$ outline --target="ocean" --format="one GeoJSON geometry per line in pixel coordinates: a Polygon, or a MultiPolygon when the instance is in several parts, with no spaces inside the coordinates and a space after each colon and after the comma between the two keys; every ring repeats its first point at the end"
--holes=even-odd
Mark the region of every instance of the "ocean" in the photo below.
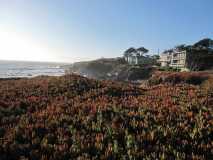
{"type": "Polygon", "coordinates": [[[33,77],[42,75],[55,76],[60,76],[65,74],[65,71],[63,67],[63,66],[67,64],[59,63],[41,62],[33,62],[15,61],[0,61],[0,78],[7,78],[26,77],[33,77]]]}

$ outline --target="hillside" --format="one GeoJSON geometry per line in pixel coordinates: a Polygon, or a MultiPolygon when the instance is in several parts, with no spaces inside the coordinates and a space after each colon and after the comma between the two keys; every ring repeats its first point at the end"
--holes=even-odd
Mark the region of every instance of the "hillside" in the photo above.
{"type": "Polygon", "coordinates": [[[150,66],[132,66],[127,63],[123,58],[102,58],[104,59],[99,59],[91,61],[74,63],[73,65],[65,67],[68,73],[75,73],[91,78],[102,80],[109,80],[128,81],[133,81],[141,79],[148,79],[151,75],[152,70],[153,72],[153,68],[150,66]]]}
{"type": "Polygon", "coordinates": [[[213,92],[209,88],[210,80],[208,85],[197,86],[186,84],[163,84],[150,86],[145,89],[130,84],[107,81],[100,81],[88,79],[77,75],[68,75],[61,77],[38,77],[30,79],[4,80],[0,80],[0,156],[1,160],[11,159],[13,160],[38,159],[47,160],[51,159],[55,160],[78,159],[174,159],[213,159],[213,92]]]}

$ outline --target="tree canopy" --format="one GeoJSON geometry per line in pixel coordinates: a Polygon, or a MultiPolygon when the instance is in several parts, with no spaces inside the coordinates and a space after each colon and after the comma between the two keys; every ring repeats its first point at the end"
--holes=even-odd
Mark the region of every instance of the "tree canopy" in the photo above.
{"type": "Polygon", "coordinates": [[[149,50],[143,47],[141,47],[136,50],[143,53],[145,53],[149,52],[149,50]]]}
{"type": "Polygon", "coordinates": [[[194,47],[200,47],[198,46],[207,47],[211,47],[209,46],[213,44],[213,40],[209,38],[204,38],[206,39],[203,39],[194,44],[194,47]]]}

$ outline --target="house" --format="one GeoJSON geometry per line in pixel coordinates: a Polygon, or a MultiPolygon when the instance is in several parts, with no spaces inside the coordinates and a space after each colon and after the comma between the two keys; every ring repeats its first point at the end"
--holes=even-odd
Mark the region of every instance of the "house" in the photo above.
{"type": "Polygon", "coordinates": [[[209,44],[209,48],[213,50],[213,42],[212,40],[209,44]]]}
{"type": "Polygon", "coordinates": [[[162,67],[170,67],[183,69],[186,68],[186,57],[187,59],[186,54],[187,54],[186,50],[182,50],[174,49],[173,50],[169,50],[162,53],[160,56],[159,62],[160,62],[162,67]]]}
{"type": "Polygon", "coordinates": [[[170,65],[171,61],[172,51],[170,50],[171,51],[167,51],[163,52],[160,56],[159,61],[160,62],[162,67],[165,67],[170,65]]]}
{"type": "Polygon", "coordinates": [[[204,68],[208,66],[211,66],[212,62],[212,59],[211,59],[213,51],[213,40],[209,39],[210,38],[206,38],[199,41],[193,45],[185,46],[187,45],[181,45],[177,46],[173,49],[168,50],[163,52],[160,56],[160,57],[159,61],[162,67],[169,67],[178,68],[182,70],[186,70],[188,66],[191,70],[194,70],[194,68],[204,68]],[[199,61],[198,59],[199,57],[199,61]]]}
{"type": "Polygon", "coordinates": [[[213,40],[209,39],[210,38],[205,38],[192,45],[180,45],[175,47],[175,48],[165,51],[160,55],[160,59],[158,60],[163,68],[164,67],[170,67],[177,68],[183,71],[187,70],[198,71],[196,70],[201,70],[212,69],[213,67],[213,40]]]}
{"type": "Polygon", "coordinates": [[[130,48],[124,52],[124,59],[131,65],[137,65],[146,63],[146,60],[150,59],[149,58],[144,56],[144,54],[148,52],[148,50],[143,47],[137,49],[131,48],[130,48]]]}

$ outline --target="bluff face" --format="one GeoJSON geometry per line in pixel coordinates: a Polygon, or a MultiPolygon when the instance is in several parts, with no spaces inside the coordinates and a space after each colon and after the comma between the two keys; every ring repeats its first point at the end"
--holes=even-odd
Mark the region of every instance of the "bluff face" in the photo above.
{"type": "Polygon", "coordinates": [[[76,73],[86,77],[102,80],[109,80],[128,81],[134,81],[144,79],[148,79],[151,75],[153,69],[151,65],[142,65],[144,66],[136,65],[138,66],[133,65],[129,65],[124,59],[125,58],[102,58],[104,59],[93,60],[95,61],[80,62],[74,63],[74,64],[70,66],[66,66],[66,71],[69,73],[76,73]]]}

